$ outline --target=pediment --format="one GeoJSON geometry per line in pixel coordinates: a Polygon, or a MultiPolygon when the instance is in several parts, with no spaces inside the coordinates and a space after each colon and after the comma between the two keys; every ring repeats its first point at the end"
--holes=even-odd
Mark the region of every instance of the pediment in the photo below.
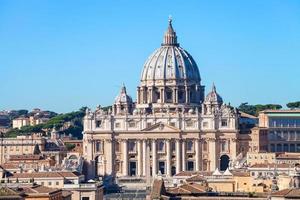
{"type": "Polygon", "coordinates": [[[157,123],[153,125],[142,130],[142,131],[149,132],[177,132],[181,130],[173,126],[170,126],[170,125],[160,122],[158,123],[157,123]]]}

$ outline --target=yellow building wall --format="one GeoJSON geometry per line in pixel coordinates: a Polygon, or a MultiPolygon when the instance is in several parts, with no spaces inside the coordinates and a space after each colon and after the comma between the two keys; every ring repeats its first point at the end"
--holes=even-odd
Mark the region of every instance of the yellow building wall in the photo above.
{"type": "Polygon", "coordinates": [[[218,192],[234,192],[234,183],[230,182],[210,182],[209,184],[208,182],[208,187],[212,188],[213,191],[218,192]]]}

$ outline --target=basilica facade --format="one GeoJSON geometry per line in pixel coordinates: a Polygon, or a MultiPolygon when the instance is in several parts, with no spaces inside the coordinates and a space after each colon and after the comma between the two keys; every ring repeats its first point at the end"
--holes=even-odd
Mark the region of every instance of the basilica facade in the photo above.
{"type": "Polygon", "coordinates": [[[170,177],[181,171],[214,171],[217,167],[221,170],[226,170],[230,162],[234,161],[239,153],[237,141],[238,135],[238,114],[237,110],[225,104],[213,84],[210,91],[205,96],[205,88],[201,83],[200,73],[196,63],[190,54],[179,45],[176,33],[172,26],[173,21],[169,20],[168,27],[164,35],[162,44],[146,61],[143,67],[139,85],[137,89],[137,98],[134,102],[127,92],[125,86],[122,87],[110,110],[104,111],[99,105],[94,111],[87,109],[84,119],[83,148],[88,178],[110,175],[117,178],[122,177],[145,177],[160,174],[170,177]]]}

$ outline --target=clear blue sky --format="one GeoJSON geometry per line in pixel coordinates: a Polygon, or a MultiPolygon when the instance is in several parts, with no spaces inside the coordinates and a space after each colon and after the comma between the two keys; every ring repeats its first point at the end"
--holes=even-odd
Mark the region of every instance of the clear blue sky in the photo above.
{"type": "Polygon", "coordinates": [[[193,1],[171,0],[127,1],[116,0],[112,1],[36,0],[17,1],[11,0],[0,0],[0,109],[30,109],[36,107],[61,112],[68,112],[87,105],[93,108],[98,104],[111,105],[121,86],[125,83],[130,94],[135,98],[136,91],[144,61],[161,44],[163,33],[167,26],[168,17],[171,13],[180,45],[191,53],[198,65],[203,83],[206,87],[206,92],[210,90],[212,82],[216,83],[217,89],[225,101],[237,106],[242,102],[256,103],[283,103],[300,100],[300,0],[216,1],[193,1]]]}

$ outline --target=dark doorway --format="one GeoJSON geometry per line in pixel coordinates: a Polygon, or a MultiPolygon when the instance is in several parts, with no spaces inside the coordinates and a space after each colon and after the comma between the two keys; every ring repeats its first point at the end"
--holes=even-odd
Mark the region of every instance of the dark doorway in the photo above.
{"type": "Polygon", "coordinates": [[[132,176],[136,176],[136,161],[130,161],[129,166],[129,175],[132,176]]]}
{"type": "Polygon", "coordinates": [[[223,171],[224,171],[228,168],[229,164],[229,157],[230,156],[225,155],[221,156],[220,161],[220,170],[223,171]]]}
{"type": "Polygon", "coordinates": [[[177,167],[173,166],[171,168],[171,174],[173,177],[176,173],[176,168],[177,167]]]}
{"type": "Polygon", "coordinates": [[[94,167],[95,172],[95,176],[98,177],[98,165],[99,163],[98,162],[99,156],[96,156],[94,160],[94,163],[95,167],[94,165],[95,169],[94,167]]]}
{"type": "Polygon", "coordinates": [[[165,174],[165,162],[163,161],[159,161],[158,165],[159,163],[159,171],[162,173],[160,174],[165,174]]]}
{"type": "Polygon", "coordinates": [[[194,162],[192,161],[188,161],[187,164],[187,171],[194,171],[194,162]]]}

